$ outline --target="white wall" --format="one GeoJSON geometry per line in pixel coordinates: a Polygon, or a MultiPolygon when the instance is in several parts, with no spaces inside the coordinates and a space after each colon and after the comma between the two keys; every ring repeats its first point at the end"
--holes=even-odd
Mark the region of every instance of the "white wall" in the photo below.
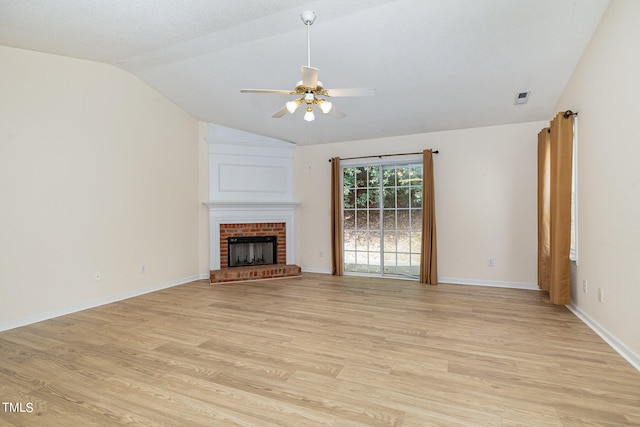
{"type": "Polygon", "coordinates": [[[441,151],[434,158],[439,275],[441,281],[461,283],[517,286],[537,288],[537,189],[537,134],[548,122],[534,122],[520,124],[441,132],[362,141],[296,147],[294,154],[294,198],[302,203],[296,213],[298,263],[307,271],[330,272],[330,166],[328,159],[334,156],[346,157],[392,153],[417,152],[429,148],[441,151]],[[489,256],[495,258],[495,266],[490,268],[487,264],[489,256]]]}
{"type": "Polygon", "coordinates": [[[198,243],[200,202],[198,195],[198,122],[132,75],[105,64],[9,48],[0,46],[0,246],[0,330],[76,309],[192,279],[198,276],[198,243]],[[101,272],[102,280],[94,281],[94,274],[101,272]],[[144,263],[147,273],[139,271],[144,263]]]}
{"type": "Polygon", "coordinates": [[[640,277],[638,270],[640,259],[640,104],[640,56],[637,51],[640,38],[640,2],[612,0],[600,24],[568,83],[557,104],[557,111],[569,109],[578,112],[578,183],[579,187],[578,234],[579,261],[572,282],[572,303],[581,312],[635,353],[636,365],[640,366],[640,277]],[[597,301],[597,288],[604,289],[604,302],[597,301]],[[588,293],[582,291],[582,280],[587,280],[588,293]]]}

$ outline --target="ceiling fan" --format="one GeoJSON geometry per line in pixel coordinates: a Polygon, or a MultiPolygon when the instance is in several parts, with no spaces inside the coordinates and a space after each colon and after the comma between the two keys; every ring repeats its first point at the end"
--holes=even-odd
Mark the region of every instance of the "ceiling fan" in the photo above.
{"type": "Polygon", "coordinates": [[[313,121],[315,117],[312,105],[316,105],[324,114],[328,114],[337,119],[345,118],[345,114],[333,106],[332,103],[323,97],[373,96],[377,92],[373,88],[357,88],[325,89],[321,81],[318,80],[318,69],[310,66],[310,45],[309,30],[316,18],[316,14],[311,11],[305,11],[300,16],[307,29],[307,65],[302,67],[302,80],[298,82],[294,90],[258,89],[242,89],[241,93],[255,93],[278,94],[296,95],[300,96],[299,98],[288,102],[271,117],[278,118],[282,117],[288,112],[292,114],[303,104],[305,107],[304,121],[313,121]]]}

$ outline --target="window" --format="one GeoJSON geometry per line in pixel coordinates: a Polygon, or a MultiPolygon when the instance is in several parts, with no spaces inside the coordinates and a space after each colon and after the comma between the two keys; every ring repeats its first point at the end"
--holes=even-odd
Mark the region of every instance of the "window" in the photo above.
{"type": "Polygon", "coordinates": [[[419,277],[422,212],[422,161],[397,164],[371,164],[351,167],[343,165],[343,238],[344,272],[397,275],[419,277]]]}
{"type": "Polygon", "coordinates": [[[578,262],[577,230],[578,230],[577,212],[578,204],[577,184],[578,170],[578,149],[577,126],[578,116],[574,115],[573,129],[572,166],[572,181],[571,204],[571,235],[570,258],[571,261],[578,262]]]}

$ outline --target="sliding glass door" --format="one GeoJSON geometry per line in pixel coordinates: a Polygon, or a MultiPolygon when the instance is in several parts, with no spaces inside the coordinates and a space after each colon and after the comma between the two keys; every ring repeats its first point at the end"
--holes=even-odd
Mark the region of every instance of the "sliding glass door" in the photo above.
{"type": "Polygon", "coordinates": [[[419,277],[422,203],[422,163],[409,163],[407,164],[382,164],[348,167],[343,167],[343,232],[345,272],[398,275],[419,277]]]}

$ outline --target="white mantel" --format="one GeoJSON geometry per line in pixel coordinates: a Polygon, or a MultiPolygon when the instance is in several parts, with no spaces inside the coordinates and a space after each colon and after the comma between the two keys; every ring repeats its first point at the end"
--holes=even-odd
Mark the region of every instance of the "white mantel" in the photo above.
{"type": "Polygon", "coordinates": [[[294,235],[294,212],[299,203],[292,200],[292,165],[294,144],[216,125],[210,124],[207,140],[209,147],[209,194],[210,200],[204,203],[210,210],[210,270],[220,270],[220,224],[282,222],[286,224],[286,264],[295,264],[294,235]]]}
{"type": "Polygon", "coordinates": [[[300,204],[299,202],[225,202],[210,201],[203,203],[210,209],[218,211],[251,211],[253,210],[270,211],[292,210],[300,204]]]}

